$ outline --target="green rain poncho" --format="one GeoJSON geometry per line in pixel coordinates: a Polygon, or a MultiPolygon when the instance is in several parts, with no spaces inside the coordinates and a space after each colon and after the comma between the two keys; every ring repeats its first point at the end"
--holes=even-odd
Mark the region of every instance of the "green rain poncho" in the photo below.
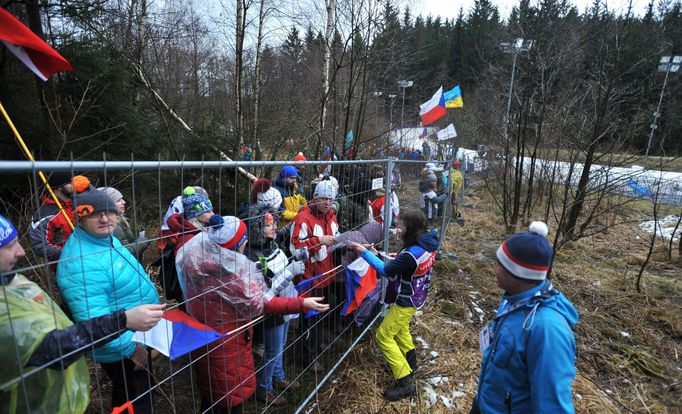
{"type": "Polygon", "coordinates": [[[57,329],[63,329],[73,324],[47,294],[34,283],[17,274],[9,285],[0,286],[0,361],[3,361],[3,367],[0,371],[0,413],[83,413],[88,406],[90,395],[90,383],[88,370],[85,360],[81,358],[64,370],[24,366],[48,332],[57,329]]]}

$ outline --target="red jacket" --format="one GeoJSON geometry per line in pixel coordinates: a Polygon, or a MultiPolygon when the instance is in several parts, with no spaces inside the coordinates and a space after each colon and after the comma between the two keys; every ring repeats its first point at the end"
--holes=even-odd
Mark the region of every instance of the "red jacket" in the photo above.
{"type": "Polygon", "coordinates": [[[292,228],[291,241],[291,251],[305,247],[307,248],[310,255],[310,259],[306,263],[304,275],[298,277],[294,280],[297,282],[303,279],[308,279],[327,272],[322,278],[318,279],[313,282],[313,287],[322,288],[328,286],[334,278],[336,272],[330,272],[334,267],[333,255],[328,253],[327,247],[320,243],[319,236],[326,235],[335,236],[339,234],[336,217],[332,209],[322,216],[314,207],[306,206],[297,214],[292,228]]]}
{"type": "MultiPolygon", "coordinates": [[[[235,252],[219,251],[218,245],[208,241],[204,233],[187,243],[179,253],[177,263],[183,278],[185,297],[190,299],[187,303],[189,314],[222,334],[238,329],[259,314],[280,314],[299,313],[303,311],[303,298],[290,298],[276,297],[269,299],[265,282],[255,263],[249,261],[246,257],[235,252]],[[237,269],[242,275],[230,273],[228,269],[237,269]]],[[[251,398],[256,388],[251,338],[253,328],[247,328],[193,351],[192,355],[197,376],[197,382],[203,397],[209,401],[219,401],[219,406],[228,407],[239,405],[251,398]]]]}
{"type": "Polygon", "coordinates": [[[379,223],[383,224],[384,209],[385,201],[385,197],[383,195],[371,200],[370,204],[374,220],[379,223]]]}
{"type": "Polygon", "coordinates": [[[72,224],[75,225],[74,213],[71,199],[64,200],[60,200],[64,212],[60,212],[54,200],[49,196],[44,196],[40,207],[33,218],[29,235],[30,243],[32,248],[38,257],[46,257],[50,261],[55,261],[59,259],[63,247],[73,230],[66,217],[70,219],[72,224]]]}
{"type": "MultiPolygon", "coordinates": [[[[175,243],[174,254],[175,256],[179,250],[184,244],[195,236],[195,235],[201,231],[195,227],[192,223],[181,214],[174,214],[168,218],[168,226],[172,235],[169,239],[175,243]]],[[[162,233],[166,231],[162,231],[162,233]]]]}

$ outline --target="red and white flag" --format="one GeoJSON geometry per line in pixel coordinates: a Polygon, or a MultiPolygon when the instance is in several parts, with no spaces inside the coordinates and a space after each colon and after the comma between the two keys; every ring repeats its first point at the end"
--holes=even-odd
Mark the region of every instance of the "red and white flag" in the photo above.
{"type": "Polygon", "coordinates": [[[72,71],[73,69],[69,62],[11,14],[4,9],[0,7],[0,40],[7,48],[11,52],[18,58],[32,71],[43,80],[47,80],[52,74],[62,71],[72,71]]]}
{"type": "Polygon", "coordinates": [[[425,103],[420,105],[420,116],[422,120],[422,125],[428,125],[434,122],[446,114],[447,111],[445,105],[443,94],[443,87],[441,86],[437,92],[433,96],[430,100],[425,103]]]}

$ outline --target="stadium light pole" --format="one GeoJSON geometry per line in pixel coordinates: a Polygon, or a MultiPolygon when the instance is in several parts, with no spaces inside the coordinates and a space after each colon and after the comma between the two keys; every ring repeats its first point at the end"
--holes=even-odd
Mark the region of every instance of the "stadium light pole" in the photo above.
{"type": "Polygon", "coordinates": [[[401,80],[397,82],[398,86],[403,90],[402,96],[401,117],[401,129],[400,146],[402,149],[403,145],[403,134],[404,136],[403,129],[404,110],[405,94],[406,88],[410,87],[413,85],[413,81],[409,80],[401,80]]]}
{"type": "Polygon", "coordinates": [[[678,71],[682,62],[682,56],[662,56],[659,62],[658,72],[665,72],[664,82],[663,84],[656,111],[654,113],[654,118],[652,123],[645,154],[645,157],[648,157],[655,129],[657,129],[657,122],[660,117],[660,110],[669,74],[672,72],[674,73],[678,71]]]}
{"type": "Polygon", "coordinates": [[[390,140],[390,135],[393,128],[392,125],[392,121],[393,111],[394,99],[398,96],[395,94],[390,94],[387,96],[391,99],[390,106],[390,107],[389,129],[386,140],[387,140],[387,144],[390,148],[391,145],[390,140]]]}
{"type": "Polygon", "coordinates": [[[513,54],[512,73],[509,89],[506,113],[506,117],[504,127],[504,134],[505,140],[509,140],[508,134],[508,130],[512,97],[513,88],[515,76],[516,60],[518,55],[523,52],[528,52],[531,48],[535,40],[528,40],[520,38],[516,38],[514,43],[500,43],[500,50],[504,53],[513,54]]]}
{"type": "Polygon", "coordinates": [[[378,100],[383,94],[383,92],[381,91],[374,91],[373,94],[375,98],[375,124],[378,128],[378,100]]]}

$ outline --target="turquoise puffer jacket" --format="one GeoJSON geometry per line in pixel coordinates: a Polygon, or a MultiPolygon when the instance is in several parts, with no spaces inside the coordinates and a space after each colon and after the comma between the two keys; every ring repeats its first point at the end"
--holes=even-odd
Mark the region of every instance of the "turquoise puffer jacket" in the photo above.
{"type": "MultiPolygon", "coordinates": [[[[99,238],[92,236],[77,226],[62,250],[57,270],[57,283],[63,298],[70,310],[74,321],[81,321],[108,314],[120,309],[130,309],[141,304],[159,304],[159,296],[155,286],[138,261],[115,237],[99,238]]],[[[132,341],[133,332],[128,331],[119,337],[95,349],[90,355],[97,363],[110,363],[130,357],[134,352],[136,343],[132,341]]]]}

